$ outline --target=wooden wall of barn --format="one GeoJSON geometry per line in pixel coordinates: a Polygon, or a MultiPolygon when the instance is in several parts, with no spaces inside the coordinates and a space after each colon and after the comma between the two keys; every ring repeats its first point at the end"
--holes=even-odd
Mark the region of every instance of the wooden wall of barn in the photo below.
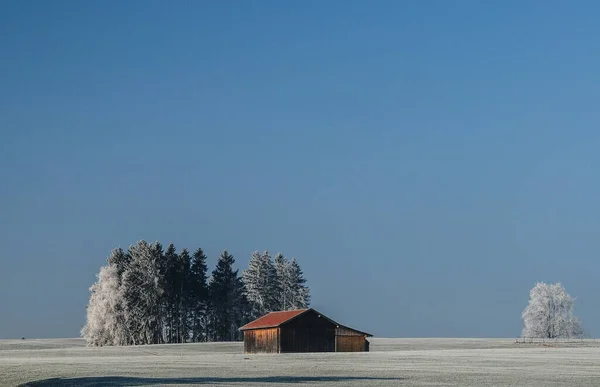
{"type": "Polygon", "coordinates": [[[283,325],[280,329],[281,352],[335,352],[335,324],[313,312],[308,312],[283,325]]]}
{"type": "Polygon", "coordinates": [[[364,336],[364,333],[359,332],[355,330],[342,326],[341,326],[337,328],[335,332],[336,336],[364,336]]]}
{"type": "Polygon", "coordinates": [[[336,349],[335,347],[336,352],[363,352],[368,350],[366,344],[366,340],[364,336],[336,336],[336,342],[335,340],[336,349]]]}
{"type": "Polygon", "coordinates": [[[270,328],[266,329],[260,329],[244,331],[244,353],[277,353],[279,349],[279,328],[270,328]]]}
{"type": "Polygon", "coordinates": [[[369,351],[368,343],[364,334],[348,328],[344,327],[340,327],[336,329],[335,348],[336,352],[358,352],[369,351]]]}

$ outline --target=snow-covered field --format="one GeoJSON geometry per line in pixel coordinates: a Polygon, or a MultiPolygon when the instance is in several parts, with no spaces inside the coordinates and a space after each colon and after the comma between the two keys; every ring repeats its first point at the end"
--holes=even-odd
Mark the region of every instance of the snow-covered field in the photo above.
{"type": "Polygon", "coordinates": [[[281,355],[243,355],[241,343],[223,343],[122,347],[86,348],[82,340],[76,339],[0,341],[0,386],[274,386],[518,386],[600,386],[600,342],[592,341],[554,345],[516,344],[513,339],[381,339],[373,338],[370,353],[285,354],[281,355]]]}

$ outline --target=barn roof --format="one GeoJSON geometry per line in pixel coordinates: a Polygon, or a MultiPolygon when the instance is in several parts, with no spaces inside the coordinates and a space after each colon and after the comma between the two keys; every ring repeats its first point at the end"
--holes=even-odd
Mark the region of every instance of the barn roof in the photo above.
{"type": "Polygon", "coordinates": [[[299,309],[297,310],[285,311],[271,312],[247,324],[240,328],[240,330],[246,330],[266,328],[273,328],[278,327],[284,323],[304,313],[310,309],[299,309]]]}
{"type": "Polygon", "coordinates": [[[283,311],[271,312],[239,328],[240,331],[251,330],[255,329],[276,328],[309,311],[312,311],[316,313],[321,317],[327,320],[338,327],[342,327],[369,336],[374,336],[371,334],[360,331],[340,324],[334,321],[317,311],[311,308],[302,309],[287,311],[283,311]]]}

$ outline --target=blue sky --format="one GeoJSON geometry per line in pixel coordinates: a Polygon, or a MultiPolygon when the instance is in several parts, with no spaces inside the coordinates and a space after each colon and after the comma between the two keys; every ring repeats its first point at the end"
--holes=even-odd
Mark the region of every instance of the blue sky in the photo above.
{"type": "Polygon", "coordinates": [[[255,249],[297,257],[308,279],[314,307],[340,321],[380,336],[517,337],[522,329],[521,312],[536,281],[561,281],[577,301],[575,311],[590,334],[600,335],[598,232],[600,228],[599,127],[600,65],[596,2],[538,1],[481,2],[477,1],[200,1],[194,2],[130,1],[11,1],[0,5],[0,246],[0,337],[75,337],[84,323],[88,289],[112,248],[145,239],[208,252],[211,270],[221,249],[229,249],[242,269],[255,249]]]}

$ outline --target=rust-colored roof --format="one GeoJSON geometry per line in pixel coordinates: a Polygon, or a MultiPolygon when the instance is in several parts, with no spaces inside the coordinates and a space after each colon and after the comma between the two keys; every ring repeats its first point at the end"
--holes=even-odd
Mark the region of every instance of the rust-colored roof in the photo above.
{"type": "Polygon", "coordinates": [[[246,330],[266,328],[271,328],[278,327],[284,323],[292,319],[309,310],[310,309],[300,309],[298,310],[272,312],[249,323],[240,328],[240,330],[246,330]]]}

